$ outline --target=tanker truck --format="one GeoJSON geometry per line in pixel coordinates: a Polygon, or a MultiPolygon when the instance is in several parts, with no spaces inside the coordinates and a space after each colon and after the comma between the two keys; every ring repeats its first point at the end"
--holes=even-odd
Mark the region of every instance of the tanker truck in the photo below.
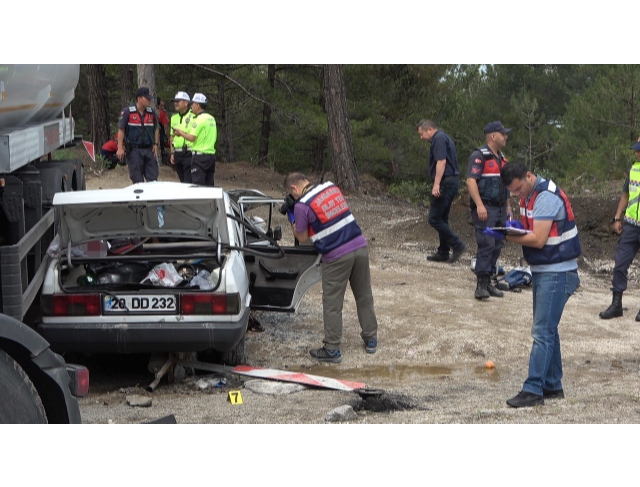
{"type": "Polygon", "coordinates": [[[0,65],[0,366],[0,424],[33,423],[78,423],[82,421],[77,398],[88,394],[89,372],[85,367],[67,363],[49,348],[49,343],[22,321],[40,290],[49,259],[45,251],[53,238],[54,213],[51,207],[55,192],[85,189],[83,167],[79,160],[53,160],[53,151],[74,143],[74,127],[70,108],[68,114],[64,111],[73,99],[79,76],[79,65],[0,65]]]}
{"type": "Polygon", "coordinates": [[[47,248],[53,237],[54,213],[52,203],[54,193],[85,189],[83,167],[80,160],[54,160],[53,154],[57,149],[74,145],[75,136],[70,104],[74,97],[79,77],[79,65],[16,65],[0,64],[0,276],[2,285],[0,289],[0,313],[22,321],[37,295],[43,281],[48,262],[47,248]]]}

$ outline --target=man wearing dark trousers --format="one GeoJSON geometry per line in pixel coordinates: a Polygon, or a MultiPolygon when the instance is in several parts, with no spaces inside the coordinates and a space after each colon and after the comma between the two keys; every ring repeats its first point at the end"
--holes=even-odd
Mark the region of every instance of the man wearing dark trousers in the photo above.
{"type": "Polygon", "coordinates": [[[196,93],[192,100],[192,106],[191,110],[194,115],[191,121],[189,134],[179,129],[174,129],[174,134],[184,138],[191,143],[191,182],[194,184],[213,187],[216,160],[215,155],[215,145],[217,138],[217,129],[214,117],[205,112],[207,105],[207,100],[204,94],[196,93]]]}
{"type": "Polygon", "coordinates": [[[159,173],[157,158],[159,153],[159,132],[157,116],[155,112],[150,106],[152,98],[147,87],[140,87],[136,94],[136,104],[123,109],[118,124],[118,144],[117,157],[122,162],[126,151],[130,178],[134,184],[146,181],[156,181],[159,173]]]}
{"type": "Polygon", "coordinates": [[[449,215],[452,203],[459,190],[459,172],[457,154],[454,142],[449,136],[438,128],[432,120],[422,120],[417,127],[420,138],[430,143],[429,164],[430,177],[433,183],[429,216],[429,224],[439,233],[439,246],[436,254],[426,257],[431,261],[455,263],[468,248],[453,231],[449,225],[449,215]]]}
{"type": "MultiPolygon", "coordinates": [[[[613,293],[612,304],[605,310],[599,313],[600,319],[608,319],[623,316],[622,295],[627,288],[628,280],[628,270],[635,257],[640,249],[640,140],[630,148],[635,151],[636,161],[631,168],[625,181],[622,194],[614,218],[614,229],[617,234],[621,235],[616,248],[614,258],[615,262],[611,289],[613,293]]],[[[640,310],[634,320],[640,322],[640,310]]]]}
{"type": "Polygon", "coordinates": [[[188,134],[190,130],[190,126],[193,115],[189,107],[190,101],[189,95],[185,92],[179,91],[172,100],[177,113],[171,116],[170,143],[171,150],[170,161],[175,169],[181,183],[182,182],[191,183],[191,142],[180,136],[174,133],[178,129],[188,134]]]}
{"type": "Polygon", "coordinates": [[[476,257],[475,273],[477,277],[477,285],[474,297],[478,299],[486,299],[490,297],[503,297],[502,291],[496,289],[491,281],[497,274],[497,262],[504,244],[503,240],[490,237],[484,234],[484,229],[488,227],[505,227],[507,218],[512,218],[507,190],[501,180],[500,173],[507,161],[500,150],[506,146],[508,134],[512,130],[504,127],[500,121],[488,123],[484,128],[485,138],[485,145],[476,149],[472,152],[467,165],[467,185],[470,195],[470,207],[472,220],[476,229],[477,252],[476,257]]]}

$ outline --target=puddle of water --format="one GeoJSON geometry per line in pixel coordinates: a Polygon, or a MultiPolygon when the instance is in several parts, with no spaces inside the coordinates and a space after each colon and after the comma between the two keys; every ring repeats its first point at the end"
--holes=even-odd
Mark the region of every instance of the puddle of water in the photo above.
{"type": "Polygon", "coordinates": [[[490,369],[484,366],[480,366],[475,368],[474,372],[478,378],[484,379],[493,382],[498,382],[500,379],[500,374],[496,368],[492,368],[490,369]]]}
{"type": "Polygon", "coordinates": [[[407,384],[420,382],[446,376],[470,374],[472,370],[476,378],[496,382],[500,381],[500,372],[495,368],[491,369],[481,366],[471,368],[467,365],[463,366],[406,365],[374,366],[358,368],[343,368],[339,365],[327,364],[319,364],[306,368],[292,368],[287,370],[294,372],[300,372],[320,376],[357,382],[365,382],[369,387],[400,383],[407,384]]]}

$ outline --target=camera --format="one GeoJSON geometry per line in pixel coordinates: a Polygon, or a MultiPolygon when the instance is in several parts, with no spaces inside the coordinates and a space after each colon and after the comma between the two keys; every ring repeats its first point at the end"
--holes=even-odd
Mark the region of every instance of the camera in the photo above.
{"type": "Polygon", "coordinates": [[[289,194],[287,194],[284,200],[284,202],[281,206],[279,210],[282,215],[286,215],[289,210],[293,211],[296,202],[293,197],[289,194]]]}

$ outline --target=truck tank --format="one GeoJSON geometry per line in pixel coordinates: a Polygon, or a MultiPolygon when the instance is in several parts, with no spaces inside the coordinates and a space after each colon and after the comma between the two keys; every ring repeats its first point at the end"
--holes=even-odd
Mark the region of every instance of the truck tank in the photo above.
{"type": "Polygon", "coordinates": [[[10,128],[21,128],[29,124],[52,121],[61,115],[64,108],[73,100],[79,77],[79,65],[0,65],[0,132],[10,128]]]}

